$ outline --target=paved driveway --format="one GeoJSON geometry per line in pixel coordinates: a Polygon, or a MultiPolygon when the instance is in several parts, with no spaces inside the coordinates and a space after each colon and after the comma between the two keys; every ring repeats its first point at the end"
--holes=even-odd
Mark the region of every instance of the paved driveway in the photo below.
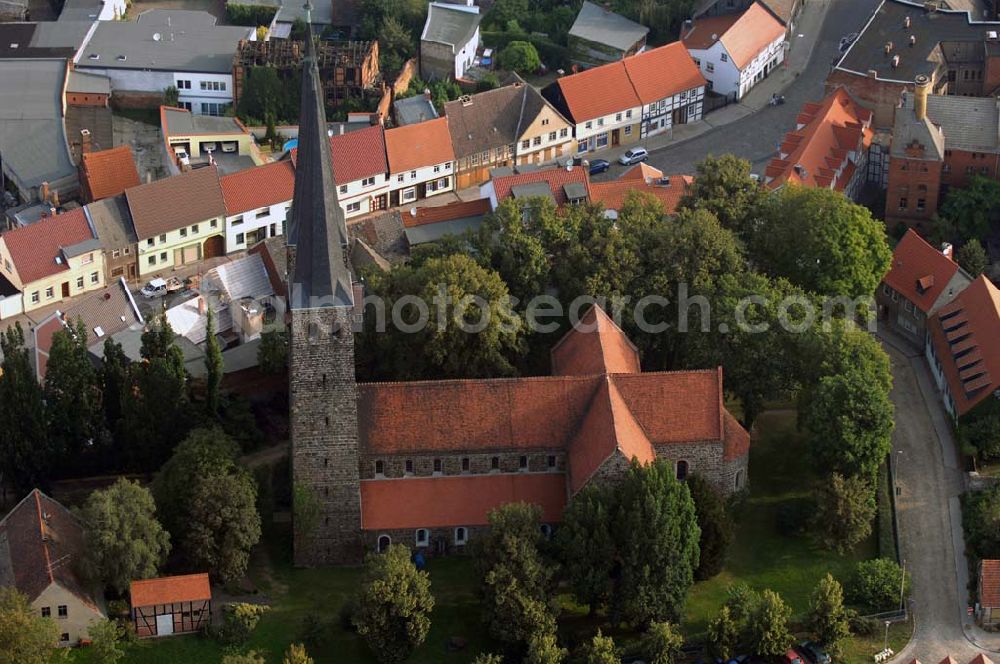
{"type": "Polygon", "coordinates": [[[958,498],[963,490],[963,481],[956,450],[926,364],[916,351],[903,351],[884,343],[891,359],[894,382],[892,397],[896,410],[896,426],[893,438],[894,453],[899,458],[898,477],[901,493],[897,499],[902,554],[913,583],[911,606],[916,622],[915,634],[909,645],[894,661],[906,662],[918,657],[922,662],[938,662],[949,655],[964,664],[982,651],[966,640],[963,629],[967,599],[964,549],[961,538],[961,519],[958,498]]]}

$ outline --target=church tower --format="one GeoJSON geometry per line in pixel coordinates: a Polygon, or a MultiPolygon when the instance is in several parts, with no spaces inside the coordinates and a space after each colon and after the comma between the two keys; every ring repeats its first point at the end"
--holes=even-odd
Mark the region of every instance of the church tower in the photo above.
{"type": "Polygon", "coordinates": [[[294,521],[294,564],[301,566],[359,563],[361,556],[361,521],[356,380],[352,320],[355,299],[346,249],[348,241],[345,218],[339,203],[332,171],[331,150],[310,19],[311,4],[305,4],[308,29],[303,66],[300,118],[293,201],[287,237],[288,255],[290,329],[289,336],[289,388],[292,473],[294,485],[311,493],[319,513],[294,521]]]}

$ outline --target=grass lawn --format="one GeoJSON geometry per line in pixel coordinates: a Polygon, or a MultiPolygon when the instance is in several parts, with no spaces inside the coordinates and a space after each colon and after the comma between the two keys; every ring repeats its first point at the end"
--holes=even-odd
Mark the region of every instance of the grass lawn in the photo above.
{"type": "MultiPolygon", "coordinates": [[[[715,616],[731,583],[744,581],[757,589],[770,588],[780,593],[793,609],[795,624],[803,621],[814,586],[828,571],[843,582],[857,561],[876,556],[877,543],[874,535],[846,557],[814,546],[806,535],[784,536],[777,527],[780,508],[811,495],[821,475],[808,465],[804,441],[795,428],[794,410],[765,412],[758,420],[760,437],[751,449],[750,469],[751,491],[734,515],[737,533],[724,572],[712,579],[695,585],[689,597],[683,629],[689,642],[704,642],[709,621],[715,616]]],[[[288,644],[298,640],[304,618],[312,614],[329,626],[325,642],[309,650],[318,662],[374,662],[360,638],[339,626],[339,611],[356,586],[358,569],[299,570],[291,567],[288,531],[284,529],[267,537],[271,567],[257,565],[251,572],[255,582],[272,599],[273,609],[264,616],[248,647],[263,651],[269,664],[279,663],[288,644]]],[[[435,601],[431,632],[425,644],[408,661],[416,664],[470,662],[478,652],[492,649],[480,621],[480,608],[475,597],[471,560],[458,558],[431,560],[428,565],[435,601]],[[448,654],[444,646],[453,635],[469,642],[464,651],[448,654]]],[[[124,664],[215,664],[221,660],[222,650],[214,641],[193,636],[143,642],[130,650],[124,664]]],[[[558,598],[562,610],[561,633],[572,640],[592,633],[599,625],[608,633],[603,617],[587,618],[586,608],[574,604],[569,594],[558,598]]],[[[846,645],[844,663],[872,662],[871,655],[882,648],[884,632],[871,637],[853,639],[846,645]]],[[[890,627],[890,646],[898,652],[908,640],[913,627],[908,623],[890,627]]],[[[635,633],[610,630],[620,646],[635,641],[635,633]]],[[[92,662],[86,650],[75,651],[74,661],[83,664],[92,662]]]]}

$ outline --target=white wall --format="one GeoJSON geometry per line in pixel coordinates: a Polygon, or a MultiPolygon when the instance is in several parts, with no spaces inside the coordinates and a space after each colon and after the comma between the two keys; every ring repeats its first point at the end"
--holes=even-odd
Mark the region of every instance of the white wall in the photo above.
{"type": "Polygon", "coordinates": [[[152,238],[153,244],[149,245],[149,238],[141,238],[138,242],[138,270],[140,276],[159,273],[175,267],[174,253],[176,249],[189,247],[195,244],[202,245],[207,238],[225,233],[225,220],[221,218],[205,220],[196,224],[198,228],[196,233],[191,226],[173,230],[163,234],[164,241],[160,241],[161,235],[152,238]],[[150,261],[151,256],[154,260],[151,265],[150,261]]]}
{"type": "Polygon", "coordinates": [[[202,114],[201,103],[232,104],[232,73],[210,73],[145,71],[96,66],[100,62],[82,59],[77,67],[82,71],[109,77],[112,90],[147,92],[161,92],[172,85],[178,88],[180,102],[191,103],[192,114],[202,114]],[[202,81],[211,89],[213,83],[219,84],[220,90],[201,90],[202,81]],[[190,81],[190,88],[180,86],[182,81],[190,81]]]}
{"type": "Polygon", "coordinates": [[[584,146],[584,142],[593,136],[597,136],[604,133],[609,132],[608,145],[595,149],[602,150],[611,146],[610,133],[614,128],[621,128],[622,142],[629,142],[639,137],[631,134],[625,135],[625,127],[632,127],[632,132],[637,133],[639,129],[632,125],[638,125],[641,119],[641,106],[632,108],[624,109],[615,113],[585,121],[576,125],[575,131],[577,140],[580,145],[578,152],[584,146]]]}
{"type": "Polygon", "coordinates": [[[215,74],[174,72],[174,81],[179,93],[179,102],[191,104],[191,110],[193,114],[203,114],[202,103],[224,104],[231,104],[233,100],[233,84],[231,74],[215,74]],[[190,83],[190,88],[185,84],[190,83]],[[203,84],[206,89],[202,89],[203,84]]]}
{"type": "MultiPolygon", "coordinates": [[[[454,162],[444,162],[437,165],[422,167],[415,170],[401,173],[389,173],[389,191],[393,192],[417,187],[420,183],[427,183],[445,178],[449,179],[447,185],[432,192],[428,190],[425,197],[428,197],[449,191],[454,190],[454,162]]],[[[418,199],[412,198],[407,200],[401,200],[400,204],[408,204],[418,199]]],[[[414,197],[419,194],[415,190],[414,197]]]]}
{"type": "Polygon", "coordinates": [[[387,173],[372,175],[374,182],[367,185],[363,184],[363,180],[357,180],[338,186],[338,197],[346,217],[354,217],[371,211],[371,198],[384,194],[388,197],[389,189],[389,179],[387,173]],[[351,210],[351,204],[358,203],[357,209],[351,210]]]}
{"type": "Polygon", "coordinates": [[[261,228],[267,228],[267,237],[283,235],[283,230],[291,200],[249,211],[239,215],[226,216],[226,253],[247,249],[250,245],[247,241],[247,235],[261,228]],[[270,230],[271,223],[275,226],[273,235],[270,230]],[[242,235],[242,242],[238,241],[238,235],[242,235]]]}
{"type": "Polygon", "coordinates": [[[0,296],[0,320],[19,315],[23,312],[23,302],[22,293],[19,292],[14,295],[4,297],[0,296]]]}
{"type": "Polygon", "coordinates": [[[783,46],[785,34],[782,34],[757,55],[741,72],[740,81],[740,98],[744,95],[757,83],[762,79],[768,64],[773,69],[784,60],[784,50],[783,46]]]}
{"type": "Polygon", "coordinates": [[[145,71],[101,66],[101,61],[92,61],[83,57],[77,64],[77,68],[81,71],[105,76],[110,79],[112,90],[135,91],[142,91],[147,92],[162,91],[174,84],[175,78],[174,73],[163,71],[145,71]]]}
{"type": "Polygon", "coordinates": [[[467,44],[455,54],[455,78],[462,78],[467,68],[471,67],[474,61],[480,41],[480,31],[477,26],[475,33],[467,44]]]}
{"type": "Polygon", "coordinates": [[[732,62],[721,41],[717,42],[707,49],[690,49],[689,52],[698,64],[702,74],[707,81],[711,82],[711,90],[721,95],[730,95],[739,94],[740,72],[732,62]],[[727,61],[722,60],[723,55],[727,57],[727,61]]]}
{"type": "Polygon", "coordinates": [[[642,111],[643,125],[641,129],[641,136],[654,136],[671,128],[673,123],[673,111],[678,108],[686,107],[688,111],[687,122],[691,123],[700,120],[702,116],[704,91],[704,85],[688,90],[671,96],[643,106],[642,111]]]}

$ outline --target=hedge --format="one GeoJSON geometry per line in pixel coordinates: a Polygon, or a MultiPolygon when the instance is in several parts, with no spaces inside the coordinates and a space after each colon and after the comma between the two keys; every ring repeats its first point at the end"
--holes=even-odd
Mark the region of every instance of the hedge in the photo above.
{"type": "Polygon", "coordinates": [[[269,6],[251,5],[227,3],[226,8],[227,18],[231,24],[239,26],[269,26],[277,12],[278,6],[269,6]]]}
{"type": "Polygon", "coordinates": [[[899,560],[894,528],[895,517],[894,512],[894,498],[892,494],[892,479],[887,463],[883,463],[879,468],[876,491],[877,505],[877,525],[878,549],[879,557],[897,561],[899,560]]]}

